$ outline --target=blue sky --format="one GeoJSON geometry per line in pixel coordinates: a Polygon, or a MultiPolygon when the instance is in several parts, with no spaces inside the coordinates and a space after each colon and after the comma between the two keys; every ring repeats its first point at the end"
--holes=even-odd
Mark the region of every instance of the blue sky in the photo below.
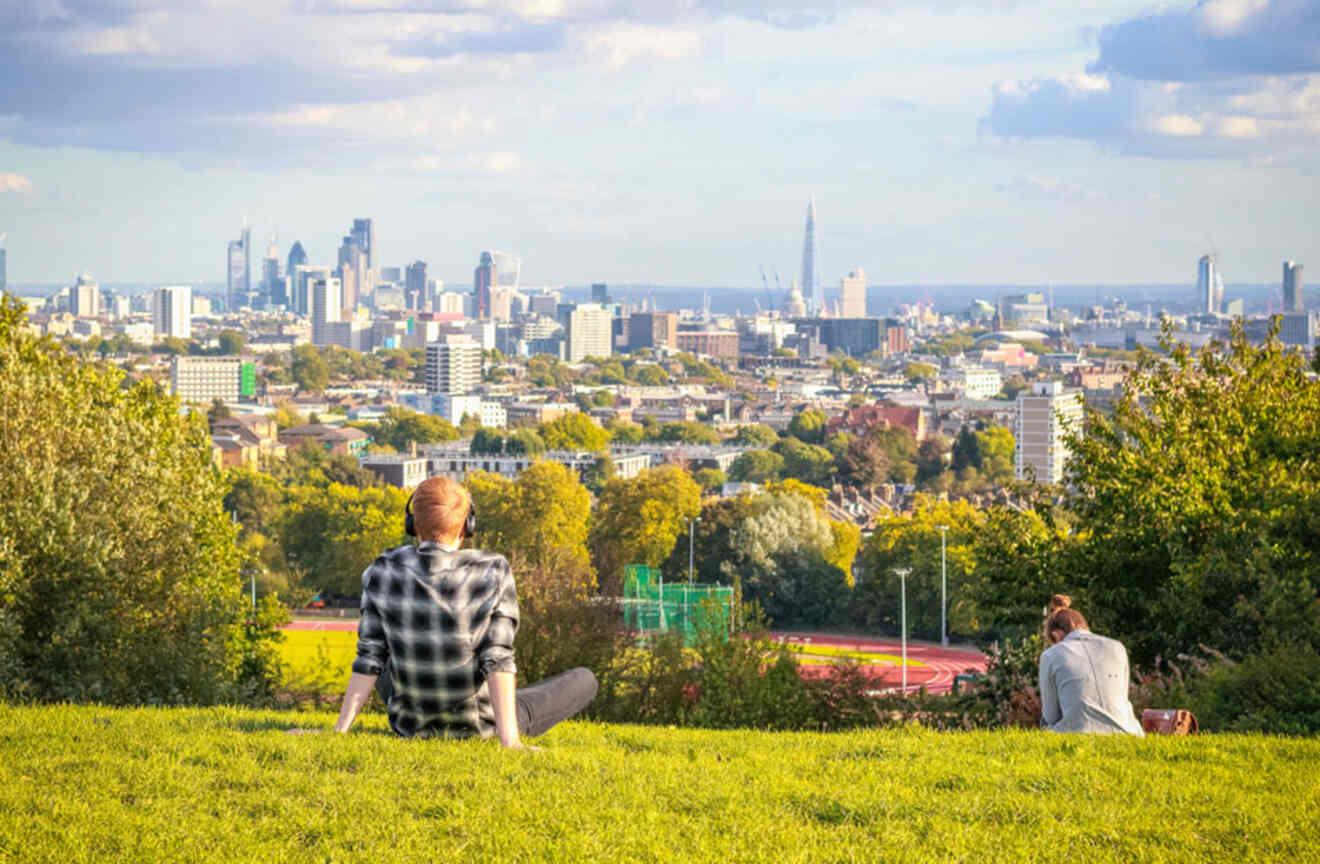
{"type": "Polygon", "coordinates": [[[1208,0],[1153,6],[1121,0],[882,0],[875,2],[768,0],[525,0],[507,3],[483,0],[0,0],[0,234],[6,231],[10,281],[69,281],[81,269],[108,281],[223,281],[225,244],[246,216],[259,246],[277,229],[282,255],[296,238],[316,261],[327,262],[354,217],[373,216],[386,265],[422,258],[441,279],[467,279],[484,247],[520,253],[525,283],[754,284],[762,265],[788,279],[798,268],[807,198],[817,197],[821,273],[828,285],[859,265],[875,284],[1194,282],[1196,257],[1214,249],[1229,282],[1273,282],[1285,257],[1320,264],[1320,3],[1315,0],[1208,0]]]}

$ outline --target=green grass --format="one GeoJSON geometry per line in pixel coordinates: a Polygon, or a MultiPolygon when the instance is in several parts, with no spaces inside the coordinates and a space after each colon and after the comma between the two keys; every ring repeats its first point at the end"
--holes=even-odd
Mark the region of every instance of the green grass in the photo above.
{"type": "MultiPolygon", "coordinates": [[[[346,686],[350,673],[350,667],[355,655],[356,633],[351,631],[308,631],[290,630],[284,632],[285,640],[281,650],[287,667],[294,673],[307,674],[316,670],[322,656],[328,659],[333,669],[342,671],[342,679],[336,686],[346,686]]],[[[840,658],[852,658],[865,665],[902,667],[901,656],[882,653],[860,651],[833,646],[785,643],[784,647],[798,655],[798,661],[803,665],[829,664],[840,658]]],[[[926,666],[923,662],[909,658],[906,664],[911,668],[926,666]]]]}
{"type": "Polygon", "coordinates": [[[335,686],[342,690],[346,686],[351,673],[351,665],[355,657],[357,634],[352,631],[321,631],[285,630],[281,654],[289,673],[295,676],[323,676],[328,673],[338,682],[335,686]]]}
{"type": "Polygon", "coordinates": [[[530,861],[834,862],[845,861],[1314,861],[1320,818],[1316,781],[1320,741],[1240,736],[1133,740],[1018,732],[941,734],[914,729],[831,734],[717,732],[569,723],[541,738],[545,753],[505,753],[492,742],[408,741],[387,734],[382,715],[369,715],[350,736],[290,736],[283,730],[298,725],[329,728],[333,715],[217,709],[0,708],[0,859],[28,861],[530,861]]]}

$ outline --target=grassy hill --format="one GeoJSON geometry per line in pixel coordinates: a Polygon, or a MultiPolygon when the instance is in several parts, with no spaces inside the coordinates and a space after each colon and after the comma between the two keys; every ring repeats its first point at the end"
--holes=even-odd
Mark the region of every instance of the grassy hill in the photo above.
{"type": "Polygon", "coordinates": [[[565,723],[539,741],[546,752],[505,753],[491,742],[406,741],[388,735],[382,715],[371,715],[349,736],[285,734],[292,726],[330,727],[333,715],[218,709],[134,709],[0,706],[0,859],[22,861],[712,861],[1099,861],[1312,860],[1320,830],[1320,741],[1238,736],[1206,736],[1184,739],[1103,739],[1021,732],[941,734],[914,729],[833,734],[715,732],[565,723]]]}

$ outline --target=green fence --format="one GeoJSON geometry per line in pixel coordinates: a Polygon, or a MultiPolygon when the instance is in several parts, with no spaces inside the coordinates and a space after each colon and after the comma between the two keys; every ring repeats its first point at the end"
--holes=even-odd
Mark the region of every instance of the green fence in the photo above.
{"type": "Polygon", "coordinates": [[[692,585],[685,581],[665,584],[660,569],[639,565],[630,565],[625,568],[623,607],[625,625],[629,630],[642,634],[682,632],[688,642],[702,629],[728,634],[733,614],[733,588],[724,586],[692,585]]]}

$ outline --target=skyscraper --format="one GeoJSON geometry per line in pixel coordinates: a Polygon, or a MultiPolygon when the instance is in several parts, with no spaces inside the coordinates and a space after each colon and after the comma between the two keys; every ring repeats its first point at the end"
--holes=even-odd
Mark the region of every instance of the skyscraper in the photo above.
{"type": "Polygon", "coordinates": [[[486,251],[481,255],[478,267],[474,271],[473,293],[474,299],[473,309],[474,317],[481,319],[488,319],[491,315],[491,289],[496,284],[497,276],[496,264],[492,252],[486,251]]]}
{"type": "Polygon", "coordinates": [[[859,267],[841,280],[840,292],[839,317],[846,318],[857,318],[866,317],[866,277],[863,269],[859,267]]]}
{"type": "Polygon", "coordinates": [[[227,243],[227,289],[226,300],[227,308],[232,311],[250,303],[251,286],[250,249],[250,229],[244,224],[238,239],[227,243]]]}
{"type": "Polygon", "coordinates": [[[277,247],[273,241],[268,247],[266,255],[262,262],[261,301],[259,305],[266,306],[277,304],[282,305],[286,302],[284,297],[285,291],[280,283],[280,263],[277,247]]]}
{"type": "Polygon", "coordinates": [[[405,307],[420,311],[432,311],[432,300],[429,289],[426,262],[418,260],[409,265],[405,272],[405,307]]]}
{"type": "Polygon", "coordinates": [[[607,284],[603,283],[593,283],[591,286],[591,298],[593,303],[597,303],[603,305],[609,304],[609,297],[607,284]]]}
{"type": "Polygon", "coordinates": [[[190,286],[169,286],[154,289],[152,295],[152,306],[153,326],[156,338],[170,338],[187,339],[191,338],[191,315],[192,299],[190,286]]]}
{"type": "Polygon", "coordinates": [[[371,280],[374,284],[379,273],[380,257],[376,245],[373,220],[367,217],[366,219],[354,219],[351,233],[352,237],[365,256],[365,267],[371,274],[371,280]]]}
{"type": "MultiPolygon", "coordinates": [[[[1285,313],[1303,313],[1305,309],[1305,303],[1303,293],[1303,265],[1290,260],[1283,262],[1283,276],[1282,285],[1285,313]]],[[[3,276],[2,270],[0,271],[0,280],[3,276]]]]}
{"type": "Polygon", "coordinates": [[[802,266],[801,290],[809,306],[808,313],[814,316],[820,316],[824,309],[823,287],[820,282],[815,233],[815,211],[814,196],[811,196],[807,211],[802,266]]]}
{"type": "MultiPolygon", "coordinates": [[[[370,275],[367,253],[358,241],[356,234],[344,237],[338,252],[338,263],[344,296],[344,308],[350,311],[356,307],[360,298],[368,294],[374,285],[370,275]]],[[[368,230],[371,222],[366,220],[368,230]]]]}
{"type": "Polygon", "coordinates": [[[1204,314],[1219,314],[1222,307],[1223,291],[1222,279],[1217,269],[1215,256],[1210,253],[1201,257],[1198,263],[1197,302],[1200,312],[1204,314]]]}
{"type": "Polygon", "coordinates": [[[290,250],[285,271],[286,274],[291,277],[297,272],[297,267],[308,264],[308,257],[304,249],[299,241],[295,241],[290,250]]]}
{"type": "MultiPolygon", "coordinates": [[[[4,247],[0,245],[0,292],[7,290],[7,275],[6,252],[4,247]]],[[[4,243],[5,235],[0,233],[0,243],[4,243]]]]}

